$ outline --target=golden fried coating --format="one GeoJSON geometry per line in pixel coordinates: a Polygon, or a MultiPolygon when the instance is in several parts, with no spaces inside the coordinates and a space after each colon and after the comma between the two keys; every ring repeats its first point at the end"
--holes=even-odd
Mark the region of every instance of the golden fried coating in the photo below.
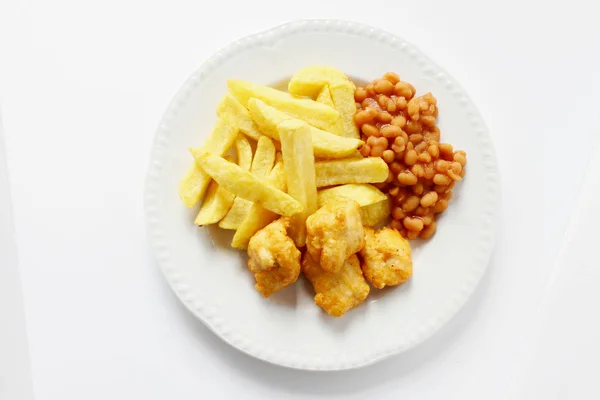
{"type": "Polygon", "coordinates": [[[316,304],[325,310],[329,315],[338,317],[365,300],[369,293],[370,289],[364,278],[360,267],[360,263],[357,256],[353,255],[345,261],[339,272],[335,273],[325,271],[312,257],[307,251],[303,256],[302,265],[302,270],[312,284],[316,294],[314,298],[316,304]]]}
{"type": "Polygon", "coordinates": [[[360,206],[357,202],[347,199],[342,199],[328,202],[307,219],[306,223],[307,229],[307,248],[314,260],[318,262],[325,271],[336,272],[340,270],[348,258],[363,248],[365,242],[363,225],[361,221],[360,206]]]}
{"type": "Polygon", "coordinates": [[[268,297],[272,294],[288,286],[297,280],[300,272],[300,265],[301,253],[296,247],[293,241],[287,234],[286,230],[289,225],[289,218],[281,218],[271,223],[253,235],[249,242],[248,249],[248,255],[249,257],[248,266],[251,272],[255,275],[256,283],[255,287],[264,297],[268,297]]]}
{"type": "Polygon", "coordinates": [[[375,287],[380,289],[386,286],[394,286],[402,283],[409,279],[412,274],[412,269],[411,250],[409,242],[396,230],[385,228],[375,231],[371,228],[365,228],[365,234],[366,244],[360,252],[363,261],[362,266],[362,270],[366,279],[375,287]]]}

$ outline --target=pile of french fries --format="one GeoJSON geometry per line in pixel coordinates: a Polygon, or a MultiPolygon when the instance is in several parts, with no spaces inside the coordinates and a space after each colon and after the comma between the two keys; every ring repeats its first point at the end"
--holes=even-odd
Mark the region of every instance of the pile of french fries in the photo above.
{"type": "Polygon", "coordinates": [[[354,199],[361,207],[362,222],[366,226],[373,226],[390,216],[390,199],[371,184],[385,181],[388,176],[388,166],[380,157],[363,158],[357,150],[363,145],[353,119],[356,109],[354,99],[354,84],[340,71],[334,68],[314,66],[299,70],[289,82],[288,93],[265,86],[238,80],[227,81],[229,90],[217,107],[218,119],[210,135],[201,147],[189,149],[195,161],[180,183],[179,194],[186,206],[192,207],[202,201],[195,223],[200,226],[218,223],[220,228],[236,230],[231,245],[238,249],[246,249],[251,237],[259,230],[281,216],[291,217],[289,234],[299,248],[304,246],[306,239],[306,219],[326,202],[340,198],[354,199]]]}

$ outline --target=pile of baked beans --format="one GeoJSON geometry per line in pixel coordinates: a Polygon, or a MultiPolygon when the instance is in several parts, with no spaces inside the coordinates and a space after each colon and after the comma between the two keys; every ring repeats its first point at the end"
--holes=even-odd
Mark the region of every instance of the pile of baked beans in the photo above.
{"type": "Polygon", "coordinates": [[[375,80],[364,87],[357,87],[355,94],[357,110],[355,121],[366,144],[359,150],[363,156],[381,157],[388,164],[390,171],[386,182],[376,185],[379,189],[390,195],[393,200],[391,227],[398,230],[407,239],[430,238],[436,231],[436,217],[447,209],[455,182],[462,180],[465,174],[466,156],[464,151],[457,151],[449,144],[440,142],[440,131],[436,124],[438,110],[436,98],[430,93],[417,97],[415,88],[409,83],[401,81],[397,73],[389,72],[380,79],[375,80]]]}

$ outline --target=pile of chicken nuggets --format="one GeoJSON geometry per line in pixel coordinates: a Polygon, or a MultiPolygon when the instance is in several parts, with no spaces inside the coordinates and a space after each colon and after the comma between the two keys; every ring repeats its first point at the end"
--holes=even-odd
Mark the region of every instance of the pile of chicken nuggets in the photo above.
{"type": "Polygon", "coordinates": [[[355,86],[345,74],[333,67],[312,66],[301,69],[290,80],[287,93],[270,87],[237,80],[228,81],[229,91],[217,106],[218,121],[202,147],[190,149],[195,161],[179,185],[179,194],[186,206],[193,207],[202,200],[195,222],[199,226],[218,224],[221,228],[235,231],[231,246],[248,252],[248,268],[255,277],[257,289],[265,298],[295,283],[302,272],[312,284],[315,292],[314,302],[330,315],[338,317],[367,299],[371,286],[379,289],[404,283],[412,274],[411,248],[398,231],[387,228],[376,230],[372,228],[383,223],[390,216],[390,198],[371,184],[385,182],[389,172],[387,164],[379,157],[362,157],[358,150],[363,144],[354,121],[356,110],[354,99],[355,86]]]}

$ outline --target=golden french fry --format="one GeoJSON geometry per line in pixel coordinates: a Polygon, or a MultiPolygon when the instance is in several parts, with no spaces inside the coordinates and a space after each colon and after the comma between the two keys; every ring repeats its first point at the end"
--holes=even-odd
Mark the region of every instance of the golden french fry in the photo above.
{"type": "MultiPolygon", "coordinates": [[[[363,143],[361,140],[341,137],[309,125],[309,130],[312,136],[312,143],[314,155],[321,158],[341,158],[353,155],[363,143]]],[[[286,120],[298,120],[285,113],[270,106],[258,99],[252,98],[248,103],[251,115],[264,134],[278,141],[281,139],[277,130],[277,126],[282,122],[286,120]]]]}
{"type": "Polygon", "coordinates": [[[356,107],[354,97],[355,86],[343,72],[336,68],[327,66],[309,66],[298,71],[291,79],[288,85],[289,92],[293,95],[315,97],[327,84],[335,109],[339,112],[343,129],[341,133],[342,136],[359,139],[360,135],[354,121],[354,116],[356,112],[356,107]]]}
{"type": "Polygon", "coordinates": [[[333,108],[334,104],[329,90],[329,84],[328,86],[327,84],[323,86],[321,90],[317,96],[316,101],[320,103],[325,104],[333,108]]]}
{"type": "Polygon", "coordinates": [[[284,216],[291,216],[302,211],[303,208],[301,204],[286,193],[276,188],[244,170],[237,165],[227,161],[221,157],[208,153],[204,153],[196,158],[196,163],[202,166],[205,171],[220,185],[238,197],[261,204],[264,208],[284,216]]]}
{"type": "Polygon", "coordinates": [[[340,198],[345,198],[355,200],[361,207],[361,219],[364,226],[373,226],[378,224],[390,215],[391,211],[391,203],[388,196],[372,185],[368,184],[347,184],[330,188],[319,190],[318,195],[318,206],[321,207],[330,201],[334,201],[340,198]]]}
{"type": "Polygon", "coordinates": [[[228,212],[233,203],[235,196],[231,193],[217,184],[215,181],[211,181],[205,198],[198,214],[194,222],[197,225],[202,226],[216,223],[224,217],[228,212]]]}
{"type": "Polygon", "coordinates": [[[287,93],[269,87],[238,80],[228,80],[228,86],[233,96],[243,105],[248,107],[248,100],[253,97],[258,99],[289,114],[294,117],[301,119],[318,128],[328,131],[335,131],[340,117],[338,112],[334,109],[325,105],[309,99],[296,98],[287,93]]]}
{"type": "MultiPolygon", "coordinates": [[[[210,152],[219,156],[223,155],[230,149],[238,134],[238,129],[233,116],[229,113],[223,113],[216,123],[211,134],[200,149],[191,149],[192,153],[210,152]]],[[[204,172],[200,166],[194,164],[188,171],[180,183],[178,188],[180,197],[187,207],[192,207],[201,199],[205,192],[210,181],[210,177],[204,172]]]]}
{"type": "MultiPolygon", "coordinates": [[[[262,135],[257,144],[255,155],[251,165],[249,169],[252,174],[258,178],[263,179],[267,177],[273,166],[276,151],[273,141],[269,138],[262,135]]],[[[220,221],[219,226],[224,229],[238,229],[252,206],[252,202],[242,198],[237,197],[226,216],[220,221]]]]}
{"type": "Polygon", "coordinates": [[[315,174],[314,157],[312,149],[311,134],[308,124],[302,121],[290,119],[284,121],[277,126],[281,140],[281,145],[283,156],[284,168],[288,190],[288,194],[298,201],[304,207],[303,211],[290,218],[289,234],[298,248],[303,247],[306,243],[306,219],[317,210],[317,192],[315,180],[315,174]]]}
{"type": "Polygon", "coordinates": [[[353,183],[377,183],[385,181],[388,176],[389,170],[387,165],[379,156],[359,159],[348,159],[324,161],[319,161],[315,162],[316,182],[317,187],[321,187],[353,183]]]}
{"type": "Polygon", "coordinates": [[[237,164],[242,168],[249,171],[253,161],[252,149],[249,142],[245,136],[239,135],[236,140],[235,145],[237,156],[237,164]]]}
{"type": "MultiPolygon", "coordinates": [[[[266,209],[258,203],[254,203],[237,230],[232,240],[231,247],[246,250],[251,237],[258,231],[277,219],[279,215],[266,209]]],[[[268,182],[278,189],[284,191],[286,190],[286,186],[284,170],[282,162],[278,162],[274,167],[268,177],[268,182]]]]}
{"type": "Polygon", "coordinates": [[[234,97],[229,93],[223,97],[217,107],[217,115],[220,116],[226,113],[233,115],[240,131],[249,137],[258,141],[261,135],[260,131],[252,119],[248,110],[234,97]]]}

